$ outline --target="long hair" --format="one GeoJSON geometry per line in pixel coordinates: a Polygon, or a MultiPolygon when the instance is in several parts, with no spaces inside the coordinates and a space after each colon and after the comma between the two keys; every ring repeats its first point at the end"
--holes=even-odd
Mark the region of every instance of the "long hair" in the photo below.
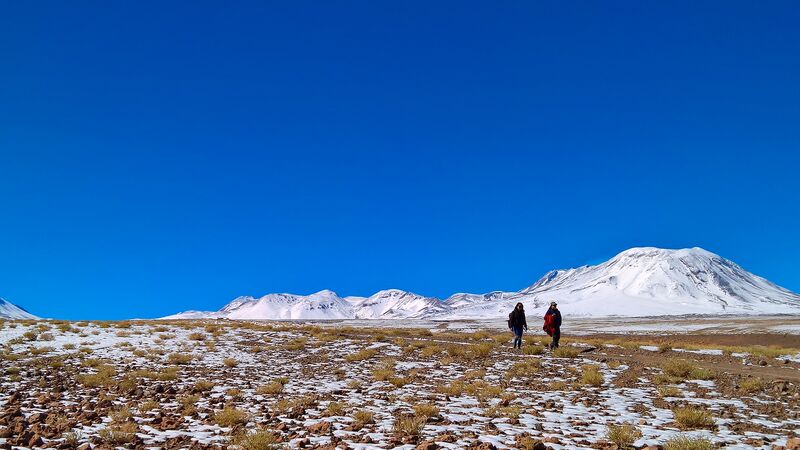
{"type": "Polygon", "coordinates": [[[524,310],[524,306],[521,302],[516,304],[515,309],[520,310],[524,310]]]}

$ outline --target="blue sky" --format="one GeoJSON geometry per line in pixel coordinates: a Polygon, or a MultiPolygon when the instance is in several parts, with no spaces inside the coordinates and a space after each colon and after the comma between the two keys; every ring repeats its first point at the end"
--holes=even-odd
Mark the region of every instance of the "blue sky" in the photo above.
{"type": "Polygon", "coordinates": [[[631,246],[705,247],[787,288],[800,292],[798,194],[800,190],[800,6],[795,2],[402,2],[96,2],[6,2],[0,13],[0,295],[39,315],[66,319],[154,317],[188,309],[216,309],[235,296],[283,292],[308,293],[329,287],[342,295],[368,295],[382,288],[396,287],[434,296],[524,288],[550,269],[599,262],[631,246]]]}

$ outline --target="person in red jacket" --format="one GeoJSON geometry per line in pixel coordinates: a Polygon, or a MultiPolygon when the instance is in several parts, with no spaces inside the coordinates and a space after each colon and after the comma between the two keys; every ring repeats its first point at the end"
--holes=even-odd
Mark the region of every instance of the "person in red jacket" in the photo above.
{"type": "Polygon", "coordinates": [[[560,330],[562,319],[560,311],[558,310],[556,302],[551,302],[550,306],[544,317],[544,324],[543,329],[548,335],[552,337],[552,341],[548,348],[552,349],[559,348],[560,330]]]}

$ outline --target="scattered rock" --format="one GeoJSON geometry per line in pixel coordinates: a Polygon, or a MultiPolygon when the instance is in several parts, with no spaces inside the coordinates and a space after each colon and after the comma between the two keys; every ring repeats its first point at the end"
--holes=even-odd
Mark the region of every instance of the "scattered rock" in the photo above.
{"type": "Polygon", "coordinates": [[[330,422],[325,421],[321,421],[317,423],[309,426],[308,425],[307,429],[309,433],[319,435],[325,435],[330,433],[332,428],[330,422]]]}
{"type": "Polygon", "coordinates": [[[430,440],[429,441],[425,441],[416,446],[416,450],[435,450],[439,448],[439,446],[434,441],[430,440]]]}

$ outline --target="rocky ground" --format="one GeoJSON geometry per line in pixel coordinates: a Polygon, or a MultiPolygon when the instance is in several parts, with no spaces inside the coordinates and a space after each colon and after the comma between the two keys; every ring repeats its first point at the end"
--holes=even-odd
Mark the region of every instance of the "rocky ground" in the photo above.
{"type": "Polygon", "coordinates": [[[798,448],[800,429],[800,363],[797,349],[695,342],[682,338],[587,336],[569,339],[555,352],[544,351],[542,335],[528,338],[522,351],[510,349],[510,335],[493,331],[459,332],[413,328],[370,329],[342,326],[218,321],[198,322],[0,322],[0,448],[188,448],[231,447],[251,450],[274,448],[432,449],[441,448],[511,448],[532,449],[649,447],[674,449],[735,448],[798,448]]]}

